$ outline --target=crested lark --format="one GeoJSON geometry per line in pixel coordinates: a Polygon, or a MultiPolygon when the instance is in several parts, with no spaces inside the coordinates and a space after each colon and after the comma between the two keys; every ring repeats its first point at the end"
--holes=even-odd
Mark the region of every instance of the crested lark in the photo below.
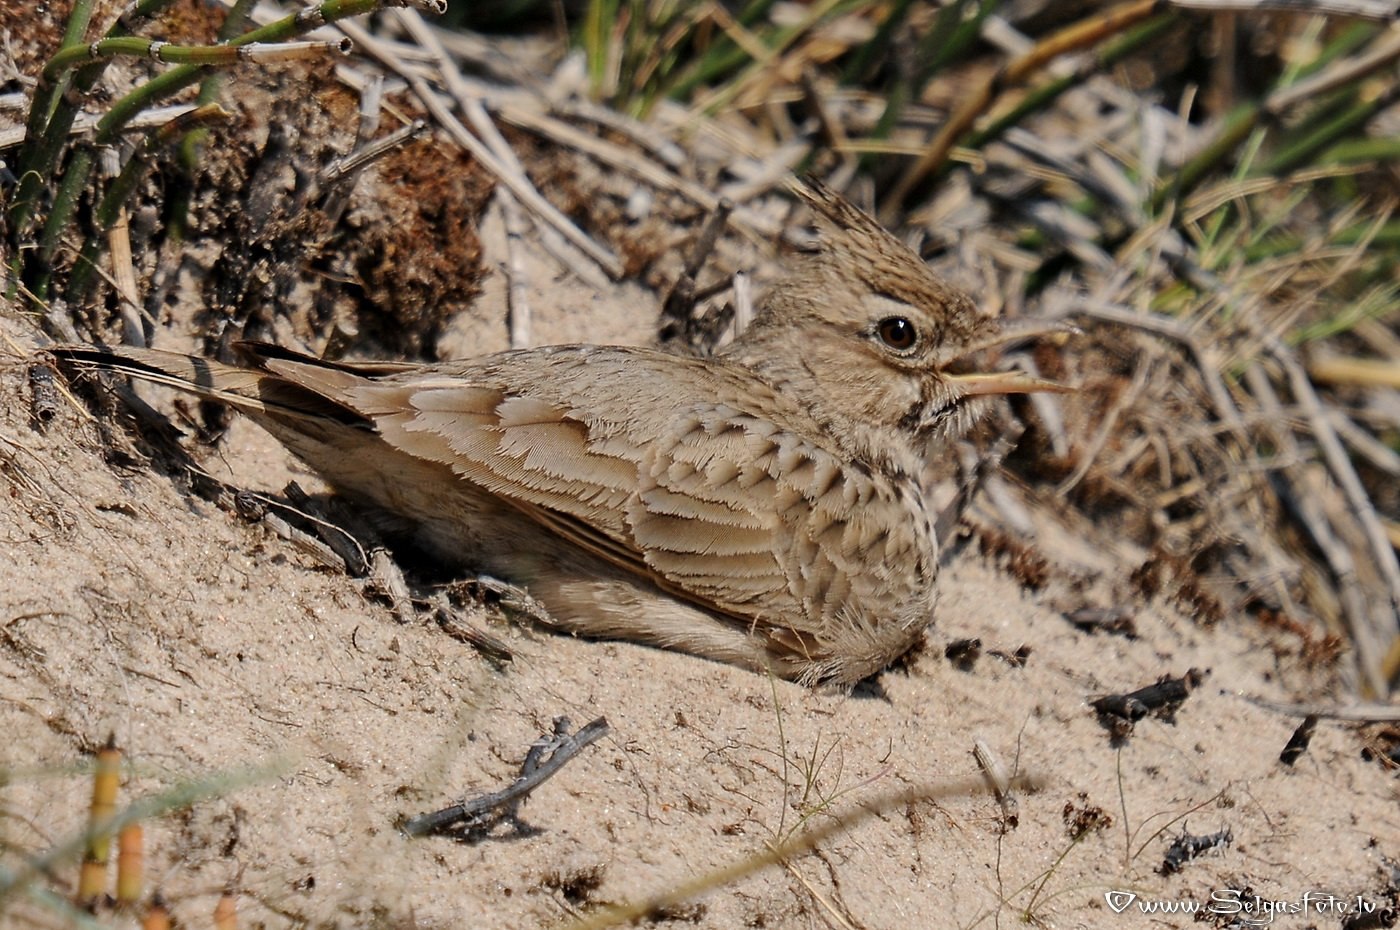
{"type": "Polygon", "coordinates": [[[156,351],[66,348],[54,354],[217,399],[249,415],[344,494],[448,565],[496,574],[526,587],[563,629],[677,649],[809,682],[852,683],[881,669],[913,645],[933,616],[938,540],[917,479],[929,443],[954,438],[976,421],[984,395],[1056,389],[1054,385],[1014,373],[951,374],[948,364],[1001,340],[1000,329],[873,219],[815,183],[800,192],[819,217],[819,249],[769,291],[751,327],[713,359],[682,357],[642,348],[567,345],[506,352],[474,360],[425,364],[333,364],[270,345],[242,345],[243,367],[156,351]]]}

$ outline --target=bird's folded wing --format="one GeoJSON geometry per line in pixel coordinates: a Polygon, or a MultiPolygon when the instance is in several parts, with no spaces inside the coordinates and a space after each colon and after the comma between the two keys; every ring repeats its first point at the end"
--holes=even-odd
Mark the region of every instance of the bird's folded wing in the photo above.
{"type": "Polygon", "coordinates": [[[871,571],[879,572],[888,557],[902,554],[889,525],[894,514],[883,499],[893,493],[886,483],[844,463],[838,456],[797,431],[784,429],[769,416],[759,416],[724,402],[692,406],[667,434],[648,446],[638,494],[629,511],[629,523],[648,564],[668,579],[736,613],[767,623],[818,635],[835,614],[861,586],[860,577],[871,571]],[[786,616],[767,615],[775,605],[786,605],[786,616]]]}
{"type": "Polygon", "coordinates": [[[374,421],[385,439],[404,451],[449,465],[457,474],[517,504],[534,519],[589,550],[684,597],[758,625],[812,630],[851,594],[853,577],[909,545],[887,529],[889,507],[868,507],[875,498],[892,496],[888,482],[844,465],[838,456],[802,434],[812,427],[784,428],[782,410],[756,411],[732,389],[715,401],[711,385],[696,384],[690,359],[594,350],[585,356],[519,356],[497,365],[464,366],[364,382],[345,393],[351,405],[374,421]],[[629,415],[630,401],[640,410],[668,412],[655,422],[629,415]],[[531,366],[549,366],[548,377],[531,366]]]}
{"type": "Polygon", "coordinates": [[[448,465],[455,473],[515,504],[524,514],[574,543],[689,600],[794,639],[796,652],[823,638],[842,609],[875,601],[929,554],[927,535],[900,505],[898,487],[824,445],[817,427],[801,410],[746,373],[646,350],[574,348],[503,354],[474,364],[431,366],[333,364],[269,346],[245,345],[250,369],[155,351],[69,348],[56,353],[231,402],[272,426],[286,420],[292,433],[313,432],[322,421],[371,430],[405,453],[448,465]]]}

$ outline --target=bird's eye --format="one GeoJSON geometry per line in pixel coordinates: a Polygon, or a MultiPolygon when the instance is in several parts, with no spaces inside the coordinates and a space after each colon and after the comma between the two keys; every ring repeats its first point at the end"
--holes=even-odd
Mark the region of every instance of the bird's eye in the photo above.
{"type": "Polygon", "coordinates": [[[877,333],[881,341],[890,348],[901,351],[907,350],[914,346],[917,339],[917,332],[913,324],[906,318],[898,316],[892,316],[879,321],[877,328],[877,333]]]}

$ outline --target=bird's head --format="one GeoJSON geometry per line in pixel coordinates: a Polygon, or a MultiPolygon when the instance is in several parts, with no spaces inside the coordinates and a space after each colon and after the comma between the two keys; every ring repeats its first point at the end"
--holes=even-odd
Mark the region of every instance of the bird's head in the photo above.
{"type": "Polygon", "coordinates": [[[967,365],[981,351],[1045,330],[1011,329],[979,312],[970,297],[935,274],[920,257],[868,215],[825,186],[809,181],[796,189],[816,214],[819,234],[815,250],[767,293],[750,327],[726,350],[726,354],[756,369],[784,389],[799,394],[818,416],[832,413],[854,424],[897,429],[917,444],[962,435],[984,414],[989,396],[1066,389],[1018,371],[976,371],[967,365]]]}

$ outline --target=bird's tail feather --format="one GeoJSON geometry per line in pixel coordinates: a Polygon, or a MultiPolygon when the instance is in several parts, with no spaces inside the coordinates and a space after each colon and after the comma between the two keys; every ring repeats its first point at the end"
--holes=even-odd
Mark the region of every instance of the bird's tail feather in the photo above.
{"type": "Polygon", "coordinates": [[[365,417],[336,395],[335,387],[356,376],[328,365],[324,370],[335,374],[330,378],[297,377],[298,371],[313,373],[320,367],[315,359],[305,356],[265,359],[256,346],[248,346],[249,366],[232,365],[205,358],[158,350],[126,347],[61,346],[48,350],[55,358],[77,369],[96,369],[112,371],[221,402],[264,422],[268,419],[332,419],[348,424],[367,425],[365,417]]]}

